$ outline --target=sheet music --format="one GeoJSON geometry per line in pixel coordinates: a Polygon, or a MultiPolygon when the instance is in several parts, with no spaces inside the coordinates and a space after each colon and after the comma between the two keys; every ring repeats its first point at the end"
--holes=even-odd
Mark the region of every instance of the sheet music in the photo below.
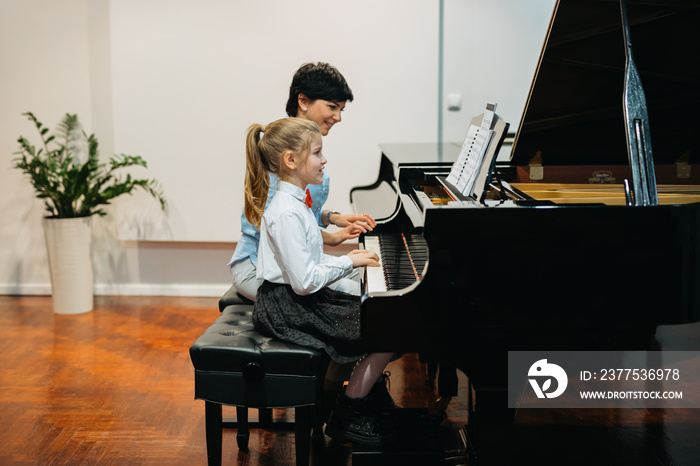
{"type": "Polygon", "coordinates": [[[459,189],[464,196],[472,196],[474,189],[474,184],[482,167],[485,155],[492,139],[494,131],[492,129],[494,121],[496,104],[487,104],[480,127],[476,125],[470,125],[459,156],[453,165],[447,180],[449,182],[459,189]]]}

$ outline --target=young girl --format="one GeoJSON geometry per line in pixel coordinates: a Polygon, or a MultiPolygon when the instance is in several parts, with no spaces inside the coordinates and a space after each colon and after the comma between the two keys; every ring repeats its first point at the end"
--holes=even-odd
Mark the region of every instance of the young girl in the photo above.
{"type": "Polygon", "coordinates": [[[340,281],[358,267],[379,265],[377,254],[362,250],[355,250],[341,257],[323,254],[323,239],[311,209],[312,201],[306,190],[307,184],[321,184],[326,160],[322,152],[321,130],[314,122],[297,118],[286,118],[263,126],[255,123],[248,129],[246,149],[245,214],[248,220],[261,230],[257,264],[257,278],[264,280],[258,291],[253,313],[253,322],[259,331],[293,343],[325,350],[334,362],[341,364],[357,361],[345,391],[339,395],[326,434],[339,441],[349,440],[362,443],[381,444],[392,439],[393,433],[385,432],[377,416],[366,408],[366,397],[392,356],[392,352],[365,355],[360,345],[360,310],[358,297],[332,289],[328,285],[340,281]],[[278,178],[277,191],[266,209],[270,172],[278,178]]]}

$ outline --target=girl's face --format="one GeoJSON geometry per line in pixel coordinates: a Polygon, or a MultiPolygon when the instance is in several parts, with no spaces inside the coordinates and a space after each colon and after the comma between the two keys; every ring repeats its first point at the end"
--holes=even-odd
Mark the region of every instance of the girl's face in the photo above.
{"type": "Polygon", "coordinates": [[[309,153],[305,160],[300,164],[297,167],[296,173],[301,184],[301,188],[305,188],[308,184],[322,184],[323,180],[323,169],[327,161],[322,152],[322,137],[318,134],[314,134],[311,141],[309,153]]]}
{"type": "Polygon", "coordinates": [[[338,102],[319,99],[311,101],[300,95],[300,108],[297,117],[303,118],[312,121],[318,125],[321,131],[321,136],[326,136],[334,124],[338,123],[342,120],[341,113],[346,105],[346,101],[338,102]]]}

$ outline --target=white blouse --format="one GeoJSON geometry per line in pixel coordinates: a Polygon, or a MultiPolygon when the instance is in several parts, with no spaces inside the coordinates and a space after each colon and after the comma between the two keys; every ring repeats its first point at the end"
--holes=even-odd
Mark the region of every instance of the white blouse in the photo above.
{"type": "Polygon", "coordinates": [[[353,268],[351,259],[346,256],[338,257],[324,254],[322,235],[312,211],[305,204],[305,191],[295,185],[279,180],[277,191],[262,217],[257,266],[257,278],[280,284],[289,284],[298,295],[307,295],[315,292],[351,273],[353,268]]]}

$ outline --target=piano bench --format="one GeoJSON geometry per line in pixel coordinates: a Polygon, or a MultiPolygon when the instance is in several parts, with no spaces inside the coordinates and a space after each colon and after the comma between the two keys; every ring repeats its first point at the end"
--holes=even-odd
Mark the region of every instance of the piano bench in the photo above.
{"type": "Polygon", "coordinates": [[[220,465],[222,456],[222,432],[224,428],[238,428],[237,441],[239,449],[248,450],[249,427],[272,427],[287,426],[291,423],[272,422],[272,408],[295,408],[294,422],[296,457],[296,465],[307,465],[309,461],[311,429],[313,423],[315,437],[321,434],[321,403],[325,374],[329,360],[325,352],[285,342],[275,338],[267,337],[255,330],[252,321],[252,304],[232,304],[224,308],[221,315],[191,346],[190,355],[195,371],[195,398],[205,400],[205,416],[208,465],[220,465]],[[223,421],[222,416],[222,405],[236,406],[236,421],[223,421]],[[248,423],[248,408],[257,408],[259,412],[259,423],[248,423]]]}
{"type": "Polygon", "coordinates": [[[228,306],[233,305],[248,304],[252,306],[253,302],[248,299],[239,293],[234,286],[231,286],[226,292],[219,300],[218,305],[220,312],[223,312],[228,306]]]}

